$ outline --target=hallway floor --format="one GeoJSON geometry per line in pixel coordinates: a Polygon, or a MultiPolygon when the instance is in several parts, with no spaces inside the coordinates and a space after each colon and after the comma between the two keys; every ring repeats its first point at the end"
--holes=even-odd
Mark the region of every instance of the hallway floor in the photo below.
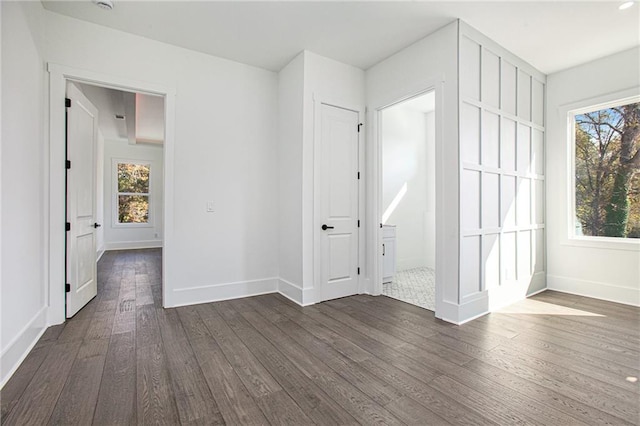
{"type": "Polygon", "coordinates": [[[398,271],[391,282],[383,284],[382,294],[389,297],[427,309],[431,311],[435,311],[435,271],[430,268],[422,267],[398,271]]]}
{"type": "Polygon", "coordinates": [[[532,424],[543,425],[638,424],[640,362],[640,309],[633,307],[549,291],[459,327],[435,319],[432,312],[386,297],[352,296],[303,308],[276,294],[169,309],[161,309],[161,250],[106,252],[99,264],[99,292],[97,297],[64,325],[49,328],[0,394],[2,425],[213,424],[280,424],[303,425],[352,424],[481,425],[532,424]]]}

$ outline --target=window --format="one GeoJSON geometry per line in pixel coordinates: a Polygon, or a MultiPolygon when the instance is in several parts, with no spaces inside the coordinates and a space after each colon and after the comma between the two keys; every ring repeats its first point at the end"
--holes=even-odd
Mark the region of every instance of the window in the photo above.
{"type": "Polygon", "coordinates": [[[126,162],[116,162],[115,172],[117,189],[116,198],[116,212],[117,224],[148,224],[150,219],[149,215],[150,209],[150,164],[146,163],[126,162]]]}
{"type": "Polygon", "coordinates": [[[640,99],[635,99],[631,102],[620,102],[601,107],[587,109],[572,114],[573,120],[575,167],[574,171],[575,207],[575,236],[582,236],[628,238],[640,238],[640,99]]]}

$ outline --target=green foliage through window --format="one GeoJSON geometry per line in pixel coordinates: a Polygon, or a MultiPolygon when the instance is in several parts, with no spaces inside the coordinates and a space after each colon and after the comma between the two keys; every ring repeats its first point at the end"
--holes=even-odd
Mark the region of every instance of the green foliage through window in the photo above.
{"type": "Polygon", "coordinates": [[[149,188],[150,166],[147,164],[123,163],[117,163],[117,176],[118,194],[117,198],[118,208],[118,223],[149,223],[149,188]]]}
{"type": "Polygon", "coordinates": [[[575,171],[576,235],[634,238],[640,238],[640,103],[632,103],[575,115],[575,171]]]}

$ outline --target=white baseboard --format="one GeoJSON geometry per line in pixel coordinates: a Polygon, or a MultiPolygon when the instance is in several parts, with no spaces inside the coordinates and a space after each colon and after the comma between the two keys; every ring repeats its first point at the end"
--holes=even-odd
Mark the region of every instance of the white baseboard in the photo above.
{"type": "Polygon", "coordinates": [[[316,292],[314,288],[306,289],[301,288],[300,286],[282,278],[278,278],[278,283],[277,292],[293,302],[301,306],[309,306],[316,303],[316,292]]]}
{"type": "Polygon", "coordinates": [[[534,274],[528,288],[526,296],[529,297],[533,295],[541,292],[547,289],[547,277],[546,272],[542,271],[534,274]]]}
{"type": "Polygon", "coordinates": [[[278,281],[278,292],[289,299],[297,304],[302,305],[303,303],[303,289],[299,286],[289,281],[279,278],[278,281]]]}
{"type": "Polygon", "coordinates": [[[532,276],[529,280],[519,282],[515,281],[508,284],[463,297],[460,304],[444,301],[440,304],[436,303],[436,317],[444,321],[459,325],[473,320],[486,314],[524,299],[547,289],[544,272],[538,272],[532,276]]]}
{"type": "Polygon", "coordinates": [[[418,268],[427,267],[426,262],[426,258],[422,257],[415,257],[411,258],[397,258],[397,266],[396,270],[399,272],[405,270],[418,268]]]}
{"type": "Polygon", "coordinates": [[[43,307],[6,347],[2,351],[0,358],[0,388],[1,390],[21,364],[47,328],[46,320],[47,318],[47,308],[43,307]]]}
{"type": "Polygon", "coordinates": [[[625,287],[615,285],[608,283],[584,280],[568,277],[553,275],[547,275],[547,289],[567,293],[588,297],[619,303],[634,306],[640,306],[640,286],[635,288],[625,287]]]}
{"type": "Polygon", "coordinates": [[[436,317],[442,320],[456,325],[460,325],[489,313],[486,292],[478,295],[478,297],[467,301],[459,305],[452,302],[443,301],[440,305],[437,302],[436,313],[436,317]]]}
{"type": "Polygon", "coordinates": [[[364,277],[361,281],[361,286],[359,287],[360,291],[360,293],[373,295],[374,291],[373,280],[370,278],[364,277]]]}
{"type": "Polygon", "coordinates": [[[160,248],[164,245],[162,240],[143,240],[141,241],[129,241],[109,242],[105,242],[104,247],[104,251],[113,250],[124,250],[135,249],[156,248],[160,248]]]}
{"type": "Polygon", "coordinates": [[[270,278],[238,282],[226,283],[178,289],[168,292],[165,304],[166,308],[214,302],[278,292],[278,288],[279,278],[270,278]]]}
{"type": "Polygon", "coordinates": [[[103,255],[105,251],[104,244],[103,246],[97,249],[97,252],[96,261],[99,261],[103,255]]]}
{"type": "Polygon", "coordinates": [[[461,303],[457,304],[453,302],[444,301],[441,303],[436,302],[436,317],[444,321],[457,325],[461,325],[489,313],[489,291],[483,291],[464,297],[461,303]]]}
{"type": "Polygon", "coordinates": [[[320,299],[319,290],[315,287],[311,288],[308,288],[303,290],[303,296],[302,303],[298,303],[302,306],[310,306],[320,302],[320,299]]]}
{"type": "Polygon", "coordinates": [[[486,314],[489,312],[489,292],[486,290],[475,294],[470,297],[463,298],[462,302],[459,307],[457,324],[461,325],[486,314]]]}
{"type": "Polygon", "coordinates": [[[315,296],[315,289],[308,289],[304,290],[297,285],[281,278],[273,277],[273,278],[200,286],[173,290],[167,297],[164,303],[167,308],[214,302],[254,296],[263,294],[278,293],[289,299],[300,306],[308,306],[316,303],[315,296]]]}
{"type": "Polygon", "coordinates": [[[500,286],[489,290],[489,309],[491,312],[499,310],[507,306],[525,299],[546,289],[546,280],[545,272],[537,272],[529,279],[524,280],[507,282],[500,286]]]}
{"type": "Polygon", "coordinates": [[[442,320],[453,324],[457,324],[458,312],[458,305],[454,303],[446,301],[438,302],[436,299],[435,317],[442,320]]]}
{"type": "Polygon", "coordinates": [[[544,292],[548,290],[546,287],[531,293],[527,295],[528,298],[544,292]]]}

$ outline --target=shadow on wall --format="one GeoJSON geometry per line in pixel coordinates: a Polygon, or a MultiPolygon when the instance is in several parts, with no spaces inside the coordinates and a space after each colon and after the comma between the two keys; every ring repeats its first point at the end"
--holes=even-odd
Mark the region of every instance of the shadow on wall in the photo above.
{"type": "Polygon", "coordinates": [[[428,92],[382,109],[381,117],[382,155],[382,171],[383,181],[382,190],[383,224],[395,226],[396,232],[396,262],[398,271],[427,267],[435,270],[435,92],[428,92]]]}

